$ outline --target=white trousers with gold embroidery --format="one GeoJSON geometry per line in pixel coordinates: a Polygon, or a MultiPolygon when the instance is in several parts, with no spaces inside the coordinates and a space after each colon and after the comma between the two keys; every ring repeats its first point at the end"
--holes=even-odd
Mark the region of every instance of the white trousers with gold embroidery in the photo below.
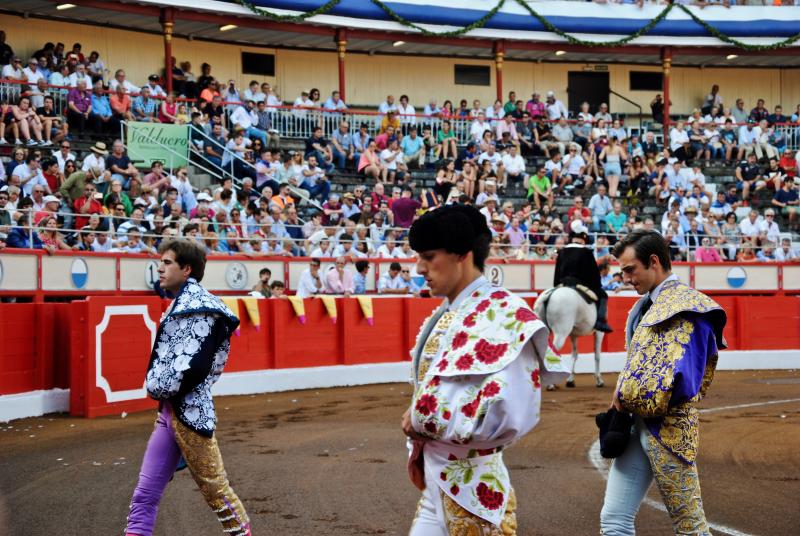
{"type": "MultiPolygon", "coordinates": [[[[436,484],[430,484],[422,493],[412,525],[409,536],[516,536],[516,498],[512,487],[505,515],[500,527],[496,526],[464,509],[443,492],[436,484]]],[[[425,482],[436,482],[435,475],[431,475],[426,466],[425,482]]]]}

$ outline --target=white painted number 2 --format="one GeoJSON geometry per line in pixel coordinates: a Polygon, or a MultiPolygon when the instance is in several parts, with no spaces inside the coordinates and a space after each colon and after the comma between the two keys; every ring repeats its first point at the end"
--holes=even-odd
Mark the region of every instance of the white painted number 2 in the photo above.
{"type": "Polygon", "coordinates": [[[488,273],[487,275],[490,282],[495,286],[502,286],[504,278],[502,267],[495,265],[489,267],[488,273]]]}

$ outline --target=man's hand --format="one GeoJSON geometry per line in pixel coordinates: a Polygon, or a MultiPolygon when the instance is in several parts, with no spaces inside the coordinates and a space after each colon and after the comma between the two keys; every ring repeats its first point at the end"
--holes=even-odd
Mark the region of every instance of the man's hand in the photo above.
{"type": "Polygon", "coordinates": [[[411,420],[411,408],[407,409],[402,418],[401,425],[404,434],[412,440],[424,441],[428,438],[426,438],[415,431],[413,428],[411,420]]]}
{"type": "Polygon", "coordinates": [[[612,400],[610,406],[610,408],[616,409],[618,411],[623,411],[622,407],[617,395],[617,391],[615,387],[612,397],[612,400]]]}

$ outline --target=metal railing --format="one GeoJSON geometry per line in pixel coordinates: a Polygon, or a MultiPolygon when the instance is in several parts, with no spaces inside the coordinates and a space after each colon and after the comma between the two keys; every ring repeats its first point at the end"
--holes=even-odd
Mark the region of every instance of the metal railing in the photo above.
{"type": "MultiPolygon", "coordinates": [[[[173,221],[166,221],[165,229],[177,224],[176,235],[181,235],[184,225],[197,222],[202,228],[195,239],[208,245],[214,242],[240,243],[275,241],[277,245],[283,245],[288,241],[295,250],[310,255],[313,251],[304,251],[309,236],[297,239],[285,236],[270,236],[269,232],[276,223],[262,223],[201,221],[198,217],[191,218],[183,216],[173,221]],[[230,237],[223,233],[232,230],[236,232],[236,237],[230,237]],[[221,230],[219,234],[208,229],[221,230]]],[[[555,254],[567,241],[567,234],[563,232],[532,232],[528,229],[524,234],[524,242],[518,246],[505,243],[492,243],[492,251],[489,258],[501,258],[521,260],[533,259],[544,260],[534,256],[540,243],[532,241],[535,236],[542,236],[559,243],[544,243],[544,254],[554,259],[555,254]]],[[[716,250],[723,261],[735,261],[728,256],[738,252],[743,246],[748,247],[755,253],[766,246],[757,247],[746,235],[738,234],[732,242],[728,237],[698,234],[698,243],[703,238],[710,238],[712,242],[709,247],[716,250]],[[725,238],[726,242],[718,242],[720,237],[725,238]]],[[[386,242],[386,233],[394,230],[396,238],[395,243],[398,248],[404,242],[400,238],[409,229],[387,225],[380,229],[382,236],[375,237],[371,232],[364,240],[375,251],[386,242]]],[[[34,234],[43,230],[40,225],[34,225],[32,221],[34,213],[31,209],[16,210],[0,209],[10,213],[22,213],[28,216],[24,228],[30,244],[29,249],[34,249],[34,234]]],[[[105,228],[99,227],[91,233],[108,235],[111,242],[119,242],[118,230],[113,227],[114,214],[98,214],[101,220],[106,219],[105,228]]],[[[591,246],[597,258],[610,255],[610,245],[598,244],[598,238],[611,236],[615,233],[590,232],[591,246]]],[[[694,260],[694,251],[704,246],[672,243],[670,247],[684,255],[683,260],[694,260]]],[[[175,236],[149,232],[143,232],[140,237],[149,245],[157,240],[175,236]]],[[[79,242],[79,235],[88,232],[81,229],[61,227],[57,230],[59,234],[75,237],[79,242]]],[[[55,215],[75,218],[90,218],[89,214],[60,211],[55,215]]],[[[288,224],[281,222],[285,229],[303,228],[306,224],[288,224]]],[[[337,231],[342,230],[341,226],[319,226],[314,232],[327,228],[337,231]]],[[[337,242],[335,231],[332,237],[323,239],[332,244],[337,242]]],[[[777,243],[770,246],[776,250],[781,246],[777,243]]],[[[0,232],[8,232],[8,228],[0,227],[0,232]]],[[[785,233],[781,233],[781,238],[790,238],[785,233]]],[[[152,221],[145,217],[148,223],[152,225],[152,221]]],[[[333,253],[334,244],[328,252],[333,253]]],[[[357,235],[353,238],[359,242],[357,235]]]]}
{"type": "MultiPolygon", "coordinates": [[[[240,189],[242,180],[236,175],[234,167],[236,162],[248,168],[257,175],[257,169],[255,165],[243,158],[236,152],[231,151],[225,147],[221,148],[230,155],[230,159],[227,164],[220,167],[206,158],[203,148],[196,152],[196,156],[204,161],[207,165],[220,170],[221,174],[214,174],[217,178],[224,177],[230,177],[235,187],[240,189]]],[[[301,199],[301,203],[311,205],[322,211],[322,205],[309,196],[305,190],[290,185],[290,191],[301,199]]],[[[218,142],[211,137],[208,133],[192,124],[190,124],[190,145],[192,145],[193,133],[197,134],[203,141],[203,147],[208,143],[212,143],[218,146],[218,142]]]]}
{"type": "MultiPolygon", "coordinates": [[[[642,108],[639,104],[615,91],[609,88],[609,93],[616,96],[622,100],[634,106],[638,109],[638,129],[635,133],[640,136],[643,134],[642,129],[642,118],[643,120],[642,108]]],[[[627,126],[629,138],[635,131],[630,124],[627,126]]]]}
{"type": "MultiPolygon", "coordinates": [[[[317,126],[321,127],[325,136],[329,138],[339,127],[341,120],[347,120],[351,135],[355,136],[362,124],[366,125],[368,133],[374,138],[379,132],[383,115],[373,112],[355,111],[347,110],[338,112],[306,111],[306,115],[299,115],[296,109],[289,107],[280,107],[271,112],[272,124],[283,138],[305,139],[310,138],[317,126]]],[[[444,118],[419,115],[408,116],[399,114],[398,118],[401,123],[401,130],[405,130],[412,124],[418,128],[418,133],[422,137],[424,127],[431,128],[431,137],[435,140],[442,128],[444,118]],[[413,123],[403,123],[403,120],[413,120],[413,123]]],[[[466,145],[471,139],[471,129],[475,117],[450,117],[451,130],[455,136],[459,145],[466,145]]],[[[796,150],[800,147],[800,122],[794,124],[790,123],[777,124],[772,128],[785,139],[787,149],[796,150]]],[[[640,109],[638,125],[624,124],[623,128],[627,131],[628,136],[637,135],[642,139],[642,114],[640,109]]],[[[497,125],[502,119],[486,118],[487,129],[496,132],[497,125]]],[[[660,128],[658,131],[653,131],[657,139],[663,139],[660,128]]],[[[575,120],[568,120],[569,124],[574,124],[575,120]]],[[[736,124],[737,128],[745,124],[736,124]]]]}
{"type": "MultiPolygon", "coordinates": [[[[348,120],[351,133],[355,134],[362,123],[366,124],[372,138],[379,132],[383,115],[377,112],[349,110],[327,111],[320,108],[304,109],[291,106],[268,107],[272,126],[283,138],[304,139],[310,138],[316,126],[322,127],[324,135],[329,136],[338,128],[341,120],[348,120]]],[[[412,124],[418,126],[420,136],[424,127],[430,127],[432,138],[436,139],[445,119],[451,122],[451,129],[455,136],[459,145],[465,145],[469,140],[473,117],[445,116],[432,117],[421,114],[409,115],[397,114],[402,127],[412,124]]],[[[800,148],[800,120],[796,123],[783,123],[771,127],[786,140],[786,148],[793,150],[800,148]]],[[[20,89],[25,83],[5,80],[0,82],[0,100],[14,103],[21,93],[20,89]]],[[[67,109],[67,92],[70,88],[55,86],[48,86],[53,92],[55,112],[63,116],[67,109]]],[[[639,110],[639,127],[623,124],[629,136],[633,134],[641,134],[641,107],[633,103],[639,110]]],[[[494,131],[500,119],[486,118],[487,127],[494,131]]],[[[226,103],[226,121],[232,112],[227,106],[232,103],[226,103]]],[[[655,135],[660,139],[660,129],[655,135]]],[[[186,99],[179,99],[184,102],[191,103],[186,99]]],[[[627,99],[612,91],[616,96],[627,99]]],[[[737,127],[744,125],[736,123],[737,127]]]]}

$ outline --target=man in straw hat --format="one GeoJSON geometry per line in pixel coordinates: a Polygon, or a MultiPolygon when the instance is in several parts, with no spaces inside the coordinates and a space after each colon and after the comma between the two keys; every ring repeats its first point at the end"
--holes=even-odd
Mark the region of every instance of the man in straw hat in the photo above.
{"type": "Polygon", "coordinates": [[[90,149],[90,153],[84,158],[81,170],[85,172],[92,168],[96,167],[102,171],[105,171],[105,157],[109,154],[105,143],[101,142],[96,142],[90,149]]]}

